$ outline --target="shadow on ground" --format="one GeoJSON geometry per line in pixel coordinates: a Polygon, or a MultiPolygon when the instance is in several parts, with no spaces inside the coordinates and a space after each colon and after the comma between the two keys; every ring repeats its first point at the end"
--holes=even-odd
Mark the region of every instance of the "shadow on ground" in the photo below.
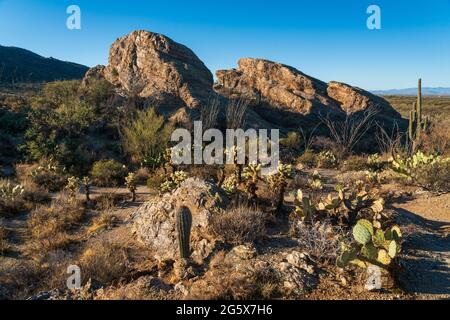
{"type": "Polygon", "coordinates": [[[399,220],[409,228],[414,229],[414,232],[407,236],[407,240],[403,248],[404,253],[401,260],[404,269],[399,280],[405,290],[411,293],[440,295],[444,295],[450,297],[450,239],[442,230],[449,227],[448,223],[433,221],[422,217],[410,211],[399,208],[394,208],[399,215],[399,220]]]}

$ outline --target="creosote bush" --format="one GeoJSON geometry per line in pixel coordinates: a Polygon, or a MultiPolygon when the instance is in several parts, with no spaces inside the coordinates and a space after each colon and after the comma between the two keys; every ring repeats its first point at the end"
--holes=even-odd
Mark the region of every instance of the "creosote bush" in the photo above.
{"type": "Polygon", "coordinates": [[[94,164],[91,171],[91,176],[95,185],[99,187],[116,187],[123,184],[125,180],[127,170],[122,164],[114,160],[102,160],[95,163],[94,164]]]}
{"type": "Polygon", "coordinates": [[[245,205],[241,204],[226,211],[214,214],[211,221],[211,231],[218,237],[229,243],[238,244],[251,243],[262,237],[266,234],[265,223],[265,216],[260,210],[248,207],[245,205]]]}

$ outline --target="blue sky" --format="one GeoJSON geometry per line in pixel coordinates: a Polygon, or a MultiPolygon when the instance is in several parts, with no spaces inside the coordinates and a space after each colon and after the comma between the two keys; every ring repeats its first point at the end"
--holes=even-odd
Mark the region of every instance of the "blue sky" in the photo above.
{"type": "Polygon", "coordinates": [[[110,45],[117,38],[137,29],[144,29],[164,34],[192,49],[212,71],[235,67],[238,59],[242,57],[252,57],[265,58],[293,66],[310,75],[326,81],[338,80],[367,89],[384,89],[414,87],[421,76],[425,86],[450,86],[450,0],[417,1],[393,0],[289,1],[285,0],[269,1],[240,0],[208,1],[99,0],[0,0],[0,44],[25,48],[42,55],[89,65],[106,64],[110,45]],[[66,8],[73,4],[80,6],[82,14],[82,30],[68,30],[66,26],[66,8]],[[381,7],[382,30],[370,30],[366,27],[367,7],[373,3],[381,7]]]}

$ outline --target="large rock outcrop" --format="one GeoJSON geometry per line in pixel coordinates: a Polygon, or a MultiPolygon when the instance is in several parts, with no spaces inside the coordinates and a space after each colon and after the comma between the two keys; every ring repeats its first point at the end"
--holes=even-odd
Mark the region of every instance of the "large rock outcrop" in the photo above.
{"type": "Polygon", "coordinates": [[[361,89],[337,82],[326,83],[309,76],[291,67],[270,61],[259,59],[246,58],[239,60],[237,69],[227,70],[220,70],[216,73],[218,82],[215,86],[216,90],[228,96],[233,97],[245,95],[251,98],[266,102],[283,110],[304,115],[317,114],[324,114],[329,112],[350,113],[366,110],[370,107],[378,107],[381,114],[396,117],[401,117],[385,100],[361,89]]]}
{"type": "Polygon", "coordinates": [[[126,96],[137,96],[153,100],[156,105],[175,105],[175,107],[182,107],[195,108],[208,101],[214,93],[212,89],[213,83],[213,76],[200,59],[188,48],[163,35],[145,31],[135,31],[130,34],[116,40],[111,47],[109,57],[109,63],[107,67],[97,66],[88,73],[84,81],[86,83],[91,79],[104,78],[114,85],[126,96]]]}
{"type": "Polygon", "coordinates": [[[175,215],[177,209],[183,206],[188,208],[192,215],[191,247],[193,260],[201,261],[209,256],[214,249],[216,243],[209,231],[210,218],[216,209],[225,207],[228,201],[223,192],[213,184],[205,181],[194,178],[190,178],[182,183],[178,189],[171,193],[167,193],[158,201],[150,201],[141,206],[133,215],[134,225],[134,230],[139,240],[153,249],[155,253],[155,258],[161,261],[168,260],[176,260],[179,256],[179,248],[176,228],[175,215]]]}

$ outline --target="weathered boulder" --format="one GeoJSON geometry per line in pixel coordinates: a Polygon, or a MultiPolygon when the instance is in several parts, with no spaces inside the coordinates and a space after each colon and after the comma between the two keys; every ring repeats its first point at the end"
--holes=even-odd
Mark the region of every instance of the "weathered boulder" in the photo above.
{"type": "Polygon", "coordinates": [[[227,199],[223,192],[213,184],[196,178],[190,178],[182,183],[178,189],[171,193],[167,193],[160,199],[156,201],[150,201],[141,206],[133,215],[134,225],[134,230],[139,240],[153,249],[155,253],[155,258],[159,260],[174,260],[180,258],[178,240],[175,219],[175,214],[178,208],[182,206],[188,207],[192,215],[191,244],[192,257],[194,260],[201,261],[209,256],[214,249],[216,244],[215,238],[211,236],[208,229],[211,217],[218,208],[224,208],[227,204],[227,199]]]}
{"type": "Polygon", "coordinates": [[[208,99],[212,92],[213,76],[200,59],[188,48],[163,35],[145,31],[136,31],[115,41],[110,49],[109,64],[105,71],[105,76],[108,81],[123,88],[128,92],[143,97],[153,97],[158,98],[165,95],[172,96],[180,99],[189,107],[195,107],[208,99]]]}
{"type": "Polygon", "coordinates": [[[220,70],[216,72],[218,83],[214,89],[226,95],[233,96],[245,96],[252,98],[263,99],[276,106],[303,114],[309,114],[312,112],[325,112],[328,108],[339,110],[339,104],[327,96],[327,87],[326,83],[308,76],[291,67],[270,61],[259,59],[245,58],[238,61],[238,69],[228,70],[220,70]]]}
{"type": "Polygon", "coordinates": [[[378,107],[380,115],[396,118],[401,117],[386,100],[361,89],[343,83],[335,82],[326,83],[307,75],[292,67],[270,61],[259,59],[246,58],[238,61],[238,68],[230,70],[220,70],[216,72],[218,82],[215,87],[216,91],[230,97],[237,97],[244,96],[267,103],[279,109],[302,115],[334,113],[349,114],[366,110],[372,107],[378,107]]]}
{"type": "Polygon", "coordinates": [[[203,103],[207,103],[214,93],[212,89],[213,83],[213,76],[200,59],[188,48],[163,35],[141,30],[136,31],[116,40],[110,48],[109,63],[107,67],[97,66],[88,71],[83,81],[83,85],[88,85],[91,80],[103,78],[116,86],[118,93],[124,96],[136,96],[149,99],[157,106],[166,106],[195,108],[203,103]]]}
{"type": "Polygon", "coordinates": [[[386,100],[361,89],[339,82],[333,81],[328,84],[327,92],[330,97],[340,103],[342,109],[347,113],[353,113],[367,110],[370,108],[377,108],[382,115],[398,118],[402,116],[386,101],[386,100]]]}

